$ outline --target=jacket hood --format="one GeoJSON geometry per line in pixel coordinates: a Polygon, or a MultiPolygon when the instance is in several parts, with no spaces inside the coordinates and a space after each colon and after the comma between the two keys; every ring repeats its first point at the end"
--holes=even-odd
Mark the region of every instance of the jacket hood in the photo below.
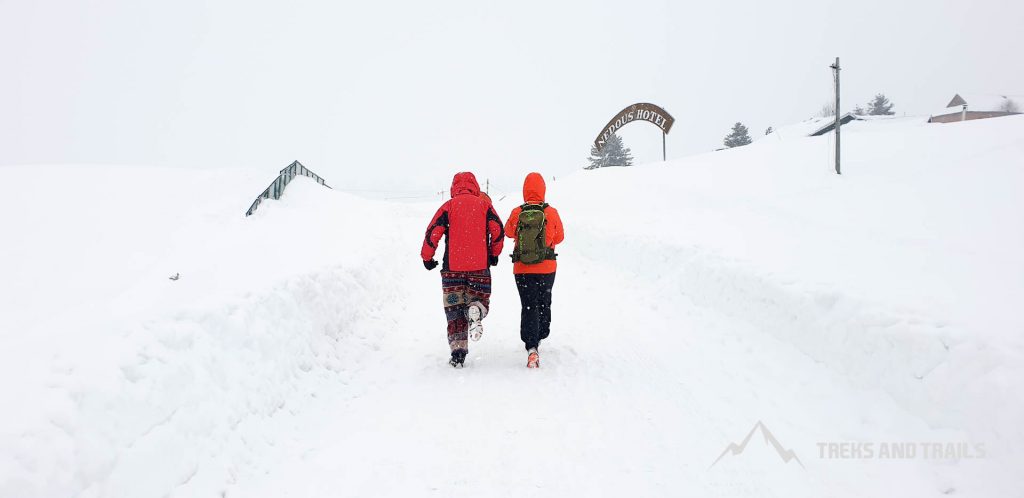
{"type": "Polygon", "coordinates": [[[535,204],[544,202],[546,191],[546,185],[542,176],[539,173],[534,172],[527,174],[523,187],[523,197],[525,202],[535,204]]]}
{"type": "Polygon", "coordinates": [[[453,178],[450,193],[452,197],[463,194],[470,194],[475,196],[479,196],[480,192],[479,184],[472,172],[459,172],[453,178]]]}

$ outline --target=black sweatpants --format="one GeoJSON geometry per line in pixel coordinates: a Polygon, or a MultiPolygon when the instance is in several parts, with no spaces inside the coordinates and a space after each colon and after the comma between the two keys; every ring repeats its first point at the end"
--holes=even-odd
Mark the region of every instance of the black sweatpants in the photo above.
{"type": "Polygon", "coordinates": [[[521,338],[527,350],[538,347],[540,341],[547,338],[550,332],[552,290],[555,278],[555,273],[548,274],[516,274],[515,278],[521,302],[521,338]]]}

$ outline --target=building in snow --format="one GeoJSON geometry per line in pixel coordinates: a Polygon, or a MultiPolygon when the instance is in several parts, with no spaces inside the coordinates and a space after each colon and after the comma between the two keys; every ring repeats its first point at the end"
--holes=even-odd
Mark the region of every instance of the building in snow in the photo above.
{"type": "Polygon", "coordinates": [[[1010,96],[1002,95],[964,95],[956,94],[944,109],[933,114],[929,119],[929,123],[945,123],[977,119],[983,119],[1017,114],[1021,113],[1024,106],[1024,98],[1016,100],[1010,96]]]}
{"type": "MultiPolygon", "coordinates": [[[[828,117],[825,124],[811,132],[808,136],[820,136],[833,131],[835,128],[835,121],[834,117],[828,117]]],[[[845,125],[855,120],[863,120],[863,116],[856,115],[852,113],[847,113],[840,117],[840,126],[845,125]]]]}
{"type": "Polygon", "coordinates": [[[279,199],[283,193],[286,186],[297,176],[305,176],[311,178],[319,184],[324,186],[330,188],[320,176],[309,170],[297,160],[281,170],[280,171],[278,177],[256,198],[246,213],[246,217],[252,215],[260,205],[264,199],[279,199]]]}

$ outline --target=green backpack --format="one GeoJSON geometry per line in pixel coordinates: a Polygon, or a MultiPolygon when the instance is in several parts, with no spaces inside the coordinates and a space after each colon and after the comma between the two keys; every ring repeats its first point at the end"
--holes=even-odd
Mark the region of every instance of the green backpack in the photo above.
{"type": "Polygon", "coordinates": [[[554,250],[546,245],[546,222],[545,209],[549,204],[522,204],[516,231],[516,243],[512,256],[512,261],[526,264],[537,264],[549,259],[555,259],[554,250]]]}

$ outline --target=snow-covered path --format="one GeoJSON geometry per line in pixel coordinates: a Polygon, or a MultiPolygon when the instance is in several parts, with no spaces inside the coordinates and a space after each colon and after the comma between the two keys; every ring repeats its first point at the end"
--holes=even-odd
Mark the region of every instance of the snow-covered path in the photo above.
{"type": "Polygon", "coordinates": [[[455,370],[448,366],[437,274],[411,264],[401,278],[409,292],[384,308],[392,311],[370,334],[380,334],[355,377],[299,416],[302,428],[265,475],[252,477],[228,489],[228,496],[593,496],[733,495],[740,496],[878,496],[895,492],[919,495],[940,494],[952,488],[942,477],[944,466],[918,462],[827,461],[818,458],[816,442],[853,439],[943,441],[956,434],[933,432],[881,392],[857,389],[822,365],[750,324],[695,305],[679,293],[670,293],[566,245],[556,283],[554,333],[544,345],[542,370],[527,370],[518,334],[518,300],[507,263],[494,269],[495,293],[484,339],[472,345],[467,369],[455,370]],[[711,467],[730,442],[740,442],[759,419],[802,461],[786,463],[758,437],[741,456],[729,456],[711,467]]]}

